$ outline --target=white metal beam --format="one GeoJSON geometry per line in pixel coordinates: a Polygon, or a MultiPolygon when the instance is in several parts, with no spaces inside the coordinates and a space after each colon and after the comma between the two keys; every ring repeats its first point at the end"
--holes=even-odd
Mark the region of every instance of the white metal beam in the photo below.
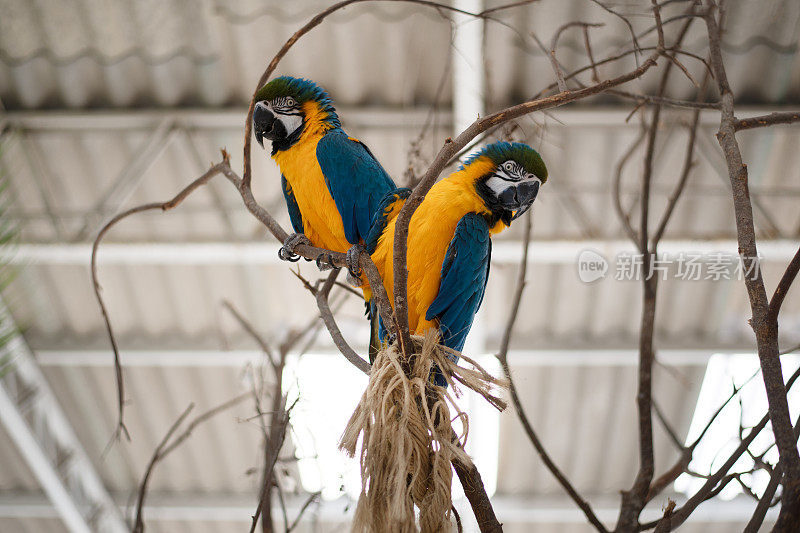
{"type": "Polygon", "coordinates": [[[68,529],[74,533],[106,532],[121,533],[128,530],[116,506],[106,491],[49,386],[22,337],[16,330],[11,315],[0,300],[0,334],[9,337],[0,349],[0,356],[9,360],[4,374],[0,379],[0,420],[68,529]]]}
{"type": "MultiPolygon", "coordinates": [[[[236,109],[162,109],[131,112],[117,111],[67,112],[51,111],[18,111],[5,113],[3,117],[9,127],[30,131],[61,132],[99,130],[153,130],[167,117],[174,120],[177,126],[188,129],[221,130],[242,130],[246,114],[246,108],[236,109]]],[[[340,116],[345,117],[347,126],[363,128],[418,128],[427,122],[429,108],[400,109],[385,107],[346,107],[338,108],[340,116]]],[[[552,128],[575,126],[607,128],[614,127],[635,129],[639,126],[633,122],[625,122],[631,108],[598,106],[586,108],[560,108],[547,111],[553,118],[552,128]]],[[[774,112],[791,111],[792,107],[737,107],[737,116],[742,119],[774,112]]],[[[702,126],[715,127],[719,126],[719,112],[715,110],[702,110],[700,118],[702,126]]],[[[437,123],[449,124],[453,114],[443,111],[438,114],[437,123]]],[[[743,134],[755,134],[759,130],[752,130],[743,134]]]]}
{"type": "MultiPolygon", "coordinates": [[[[484,20],[461,13],[453,12],[454,29],[453,44],[451,48],[452,68],[453,114],[453,132],[456,136],[484,113],[485,103],[484,98],[485,94],[484,33],[484,20]]],[[[454,0],[453,7],[467,12],[478,13],[483,12],[483,0],[454,0]]]]}
{"type": "MultiPolygon", "coordinates": [[[[277,254],[278,244],[271,242],[226,243],[220,242],[193,243],[105,243],[99,248],[99,265],[197,265],[280,264],[277,254]]],[[[620,253],[637,253],[632,244],[626,240],[576,240],[536,241],[531,243],[528,261],[532,264],[577,264],[578,254],[587,249],[596,251],[609,260],[620,253]]],[[[6,259],[15,264],[26,265],[39,263],[49,265],[88,265],[91,257],[91,244],[20,244],[16,248],[15,255],[6,259]]],[[[735,240],[664,240],[659,245],[659,253],[672,255],[682,252],[713,254],[719,252],[737,254],[738,246],[735,240]]],[[[759,251],[764,261],[790,261],[796,251],[798,242],[788,239],[760,240],[758,244],[759,251]]],[[[492,259],[495,263],[517,264],[521,253],[521,241],[498,240],[493,244],[492,259]]]]}
{"type": "MultiPolygon", "coordinates": [[[[154,493],[148,498],[147,521],[181,521],[211,523],[218,522],[252,522],[253,503],[251,497],[227,494],[174,494],[154,493]]],[[[585,515],[565,496],[523,496],[493,495],[492,501],[496,514],[506,524],[586,524],[585,515]]],[[[704,503],[692,514],[687,524],[733,524],[746,523],[752,514],[755,504],[753,500],[743,495],[727,501],[716,499],[704,503]]],[[[53,518],[57,515],[52,505],[41,495],[26,493],[0,495],[0,518],[53,518]]],[[[325,523],[348,524],[352,518],[353,502],[345,498],[332,501],[322,501],[315,519],[325,523]]],[[[610,524],[617,517],[619,499],[609,495],[589,497],[598,518],[610,524]]],[[[660,518],[664,511],[658,507],[668,497],[675,500],[679,507],[686,499],[683,495],[665,494],[645,509],[642,517],[643,521],[660,518]]],[[[305,498],[290,495],[287,499],[287,511],[291,517],[297,514],[305,498]]],[[[455,503],[462,517],[471,516],[465,501],[459,499],[455,503]]],[[[767,515],[765,524],[776,520],[778,509],[772,508],[767,515]]],[[[122,507],[129,498],[128,494],[121,494],[115,499],[122,507]]]]}
{"type": "Polygon", "coordinates": [[[128,199],[135,191],[147,175],[147,171],[165,151],[176,132],[171,118],[165,117],[133,157],[125,166],[109,188],[90,211],[84,224],[76,236],[75,241],[85,240],[88,235],[94,237],[102,227],[128,199]]]}
{"type": "MultiPolygon", "coordinates": [[[[5,113],[4,118],[8,125],[28,131],[60,132],[101,130],[112,131],[153,130],[165,119],[172,120],[179,127],[191,130],[219,130],[242,131],[246,115],[246,107],[238,109],[169,109],[147,110],[132,112],[118,111],[70,112],[47,111],[17,112],[5,113]]],[[[394,130],[401,127],[418,129],[430,120],[428,108],[399,109],[383,107],[342,107],[336,109],[348,127],[379,129],[385,128],[394,130]]],[[[450,124],[451,113],[447,111],[438,111],[435,118],[437,124],[450,124]]]]}
{"type": "MultiPolygon", "coordinates": [[[[126,350],[121,353],[122,363],[127,367],[242,367],[248,364],[256,364],[263,361],[263,352],[252,350],[187,350],[154,349],[150,350],[126,350]]],[[[609,348],[599,349],[558,349],[512,350],[508,353],[511,366],[637,366],[639,352],[631,348],[609,348]]],[[[36,351],[37,361],[41,367],[109,367],[113,365],[113,358],[108,350],[54,349],[36,351]]],[[[657,356],[661,363],[672,365],[704,366],[711,355],[717,353],[748,353],[753,350],[746,347],[737,348],[709,346],[695,349],[683,349],[671,348],[658,350],[657,356]]],[[[340,357],[339,351],[321,350],[308,354],[340,357]]]]}

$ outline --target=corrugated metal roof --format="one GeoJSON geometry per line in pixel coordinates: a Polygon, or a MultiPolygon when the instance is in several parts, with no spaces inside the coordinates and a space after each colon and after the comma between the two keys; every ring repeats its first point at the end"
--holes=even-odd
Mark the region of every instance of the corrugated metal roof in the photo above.
{"type": "MultiPolygon", "coordinates": [[[[529,419],[555,462],[580,493],[587,496],[617,493],[622,488],[629,488],[635,478],[637,462],[630,459],[638,457],[636,404],[637,372],[635,366],[595,365],[588,363],[579,366],[521,367],[514,370],[514,378],[529,419]],[[598,462],[598,454],[605,458],[598,462]]],[[[498,492],[504,494],[560,494],[563,489],[542,463],[531,456],[531,445],[513,410],[501,416],[501,444],[498,477],[498,492]]],[[[687,431],[704,373],[704,366],[672,366],[673,373],[657,367],[654,376],[656,385],[654,396],[664,411],[670,413],[671,422],[682,435],[687,431]]],[[[679,454],[662,429],[656,423],[656,469],[662,473],[677,461],[679,454]]]]}
{"type": "MultiPolygon", "coordinates": [[[[227,148],[239,169],[245,104],[265,61],[302,22],[327,3],[242,1],[74,2],[58,3],[0,0],[0,99],[7,110],[0,169],[9,178],[23,242],[44,245],[85,244],[105,217],[134,204],[169,198],[227,148]],[[140,176],[124,174],[140,153],[146,155],[140,176]]],[[[125,368],[129,395],[127,422],[135,439],[101,455],[115,423],[114,373],[108,364],[54,364],[53,355],[73,356],[98,349],[111,360],[85,261],[27,264],[5,296],[32,347],[51,355],[44,371],[107,487],[118,496],[133,491],[155,444],[190,400],[198,413],[246,390],[243,364],[139,364],[125,368]]],[[[407,168],[409,146],[427,119],[427,107],[436,100],[444,110],[452,103],[449,68],[450,22],[431,10],[383,4],[350,7],[314,31],[282,63],[281,72],[311,77],[331,91],[348,132],[364,140],[397,180],[407,168]]],[[[228,298],[269,337],[312,316],[315,305],[284,265],[263,261],[108,263],[100,255],[100,278],[124,355],[136,350],[168,355],[173,350],[215,350],[217,357],[253,347],[219,308],[228,298]]],[[[587,358],[579,364],[531,363],[529,354],[516,353],[511,360],[526,410],[549,450],[580,491],[597,502],[629,486],[635,472],[635,366],[587,358]]],[[[626,125],[627,108],[602,108],[594,103],[520,121],[516,136],[540,148],[552,175],[535,208],[532,256],[541,243],[625,240],[610,198],[615,164],[639,133],[635,117],[626,125]]],[[[614,280],[612,256],[608,278],[588,285],[579,281],[574,259],[531,263],[513,346],[518,351],[554,349],[554,357],[589,356],[590,349],[620,352],[635,347],[640,299],[639,283],[614,280]]],[[[788,0],[731,3],[724,46],[731,81],[742,104],[780,104],[800,102],[799,3],[788,0]]],[[[528,34],[533,31],[546,42],[560,23],[570,19],[603,20],[607,27],[591,30],[594,48],[630,46],[626,28],[590,2],[548,0],[496,16],[509,26],[486,24],[489,110],[531,96],[552,78],[551,68],[528,34]]],[[[208,423],[157,470],[150,488],[164,494],[255,494],[261,453],[258,427],[247,402],[208,423]]],[[[656,347],[694,349],[696,353],[753,347],[747,299],[741,281],[668,281],[660,284],[656,347]]],[[[107,237],[114,243],[270,243],[230,186],[220,179],[169,214],[146,215],[124,222],[107,237]]],[[[739,134],[750,173],[761,242],[793,244],[800,234],[797,129],[780,128],[739,134]]],[[[715,140],[716,115],[703,114],[696,166],[665,240],[734,239],[732,208],[724,164],[715,140]]],[[[561,494],[510,412],[500,416],[497,495],[542,498],[561,494]]],[[[516,276],[515,251],[497,254],[504,241],[512,246],[522,235],[518,224],[497,238],[496,257],[480,321],[487,352],[498,346],[516,276]]],[[[681,435],[686,434],[704,372],[702,356],[691,362],[656,366],[656,397],[681,435]]],[[[673,190],[686,141],[686,113],[668,112],[656,146],[651,225],[673,190]]],[[[0,491],[36,491],[38,485],[5,434],[0,430],[0,491]]],[[[259,150],[253,152],[256,197],[288,227],[274,164],[259,150]]],[[[344,334],[361,350],[368,336],[361,303],[352,297],[338,315],[344,334]]],[[[160,519],[152,522],[152,531],[236,531],[242,522],[194,522],[160,519]]],[[[800,343],[800,300],[789,296],[782,311],[782,345],[800,343]]],[[[51,518],[0,519],[1,531],[61,531],[61,522],[51,518]]],[[[423,164],[451,133],[449,112],[439,112],[423,145],[423,164]]],[[[565,33],[558,59],[571,68],[585,62],[581,38],[565,33]]],[[[622,176],[625,205],[634,201],[641,165],[635,157],[622,176]]],[[[676,453],[661,429],[656,429],[658,470],[671,465],[676,453]]],[[[768,287],[774,287],[787,259],[782,256],[763,262],[768,287]]],[[[702,56],[702,24],[698,21],[685,42],[702,56]]],[[[542,524],[541,531],[588,531],[583,523],[542,524]]],[[[670,85],[672,97],[694,97],[687,83],[670,85]]],[[[645,93],[654,91],[655,77],[649,76],[633,87],[645,93]]],[[[320,335],[313,350],[333,352],[328,335],[320,335]]],[[[631,66],[633,60],[601,70],[609,77],[631,66]]],[[[702,525],[697,531],[728,531],[733,525],[702,525]]],[[[510,521],[506,531],[529,531],[531,525],[510,521]]],[[[647,17],[633,18],[638,31],[648,27],[647,17]]],[[[302,273],[314,277],[317,268],[301,263],[302,273]]],[[[620,6],[629,11],[645,10],[644,4],[620,6]]],[[[683,8],[670,3],[665,18],[683,8]]],[[[685,60],[696,78],[698,64],[685,60]]]]}
{"type": "MultiPolygon", "coordinates": [[[[108,116],[96,126],[83,127],[68,117],[53,118],[53,129],[45,116],[9,115],[12,131],[5,138],[2,164],[18,203],[11,212],[22,221],[22,238],[27,242],[47,242],[87,238],[112,212],[142,203],[170,197],[206,168],[208,162],[219,159],[219,147],[226,147],[232,155],[235,168],[241,167],[241,139],[239,114],[227,113],[213,125],[203,124],[203,113],[184,114],[150,114],[135,119],[130,115],[108,116]],[[138,158],[147,144],[161,140],[162,148],[125,187],[118,184],[126,168],[138,158]],[[162,136],[154,130],[165,121],[175,126],[162,136]]],[[[639,134],[637,126],[624,123],[625,110],[556,112],[553,119],[522,120],[520,138],[537,146],[547,162],[551,179],[536,207],[536,239],[625,238],[612,205],[611,186],[616,164],[639,134]],[[597,123],[604,118],[612,124],[597,123]]],[[[223,239],[252,239],[260,234],[257,223],[242,208],[236,192],[220,177],[216,183],[200,190],[168,216],[140,216],[138,221],[121,224],[108,239],[123,241],[211,241],[223,239]]],[[[795,238],[800,227],[800,215],[791,209],[798,195],[795,145],[800,141],[800,133],[789,127],[741,134],[742,152],[750,167],[753,194],[757,196],[756,223],[762,236],[795,238]]],[[[722,156],[713,137],[716,119],[711,112],[704,116],[694,171],[665,238],[733,239],[732,210],[722,156]]],[[[370,124],[365,111],[348,120],[346,108],[342,113],[347,130],[365,141],[399,183],[403,181],[409,147],[425,119],[425,112],[384,114],[383,125],[370,124]]],[[[687,114],[668,114],[657,148],[651,214],[653,224],[670,196],[684,157],[687,132],[681,125],[687,114]]],[[[256,196],[260,201],[287,222],[279,188],[274,186],[279,177],[277,168],[257,146],[253,154],[256,196]]],[[[632,207],[638,185],[640,166],[636,157],[624,169],[622,180],[623,204],[632,207]]],[[[448,134],[448,121],[425,137],[420,160],[427,160],[448,134]]],[[[522,229],[514,227],[499,237],[507,240],[519,236],[522,229]]]]}
{"type": "MultiPolygon", "coordinates": [[[[327,3],[316,0],[290,2],[243,0],[231,2],[169,0],[131,3],[119,0],[100,3],[84,0],[60,3],[5,0],[0,5],[4,16],[0,28],[0,97],[8,109],[242,105],[252,93],[254,85],[266,62],[294,31],[327,3]]],[[[449,19],[431,9],[405,4],[379,4],[349,6],[302,39],[302,50],[326,50],[326,54],[291,51],[281,65],[281,72],[308,76],[324,84],[341,104],[406,106],[436,101],[442,75],[446,78],[440,100],[444,105],[450,102],[448,63],[450,32],[449,19]]],[[[532,31],[547,44],[560,24],[572,20],[603,22],[605,27],[591,30],[594,50],[630,47],[629,32],[620,20],[593,4],[580,1],[547,0],[493,15],[500,23],[487,23],[489,99],[494,107],[531,96],[552,79],[550,63],[530,35],[532,31]]],[[[781,103],[799,100],[800,63],[796,55],[800,10],[792,0],[771,0],[767,3],[739,2],[729,5],[724,49],[730,59],[729,78],[743,100],[753,103],[781,103]]],[[[561,38],[559,60],[570,68],[584,65],[586,56],[580,34],[573,30],[561,38]]],[[[650,27],[649,4],[632,3],[618,9],[631,15],[637,34],[650,27]]],[[[704,56],[703,25],[698,22],[685,40],[687,48],[704,56]]],[[[613,75],[634,64],[631,60],[600,68],[604,74],[613,75]]],[[[680,2],[664,6],[664,20],[684,11],[680,2]]],[[[653,90],[657,80],[651,75],[640,86],[643,91],[653,90]]],[[[695,60],[685,60],[693,75],[701,69],[695,60]]],[[[508,2],[497,0],[485,2],[488,9],[508,2]]],[[[685,97],[687,90],[674,91],[685,97]]]]}

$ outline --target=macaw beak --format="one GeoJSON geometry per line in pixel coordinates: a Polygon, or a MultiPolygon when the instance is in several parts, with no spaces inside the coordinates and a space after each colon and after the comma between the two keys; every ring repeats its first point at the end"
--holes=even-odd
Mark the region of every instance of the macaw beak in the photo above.
{"type": "Polygon", "coordinates": [[[513,212],[513,216],[509,218],[509,222],[518,218],[528,210],[537,196],[540,184],[538,180],[523,181],[516,185],[506,188],[498,197],[502,206],[509,212],[513,212]]]}
{"type": "Polygon", "coordinates": [[[275,116],[262,102],[258,102],[254,108],[253,117],[253,128],[257,142],[263,147],[263,138],[271,139],[274,132],[277,120],[275,116]]]}
{"type": "Polygon", "coordinates": [[[537,179],[532,181],[527,181],[523,182],[517,187],[518,195],[521,205],[512,218],[513,221],[518,218],[528,210],[532,205],[538,194],[540,183],[537,179]]]}

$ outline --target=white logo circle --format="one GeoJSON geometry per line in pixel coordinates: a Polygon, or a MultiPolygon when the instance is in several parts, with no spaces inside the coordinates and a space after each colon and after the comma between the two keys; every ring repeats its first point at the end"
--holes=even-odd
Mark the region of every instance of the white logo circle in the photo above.
{"type": "Polygon", "coordinates": [[[605,277],[609,267],[608,262],[601,254],[593,250],[584,250],[579,254],[578,261],[578,275],[581,281],[585,283],[590,283],[605,277]]]}

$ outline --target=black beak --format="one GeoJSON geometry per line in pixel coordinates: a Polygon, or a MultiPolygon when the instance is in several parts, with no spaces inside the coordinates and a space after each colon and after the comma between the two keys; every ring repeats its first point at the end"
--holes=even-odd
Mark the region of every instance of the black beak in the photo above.
{"type": "Polygon", "coordinates": [[[503,208],[508,212],[515,212],[507,223],[518,218],[528,210],[537,196],[540,184],[536,181],[523,181],[518,185],[509,187],[502,192],[498,198],[503,208]]]}
{"type": "Polygon", "coordinates": [[[275,115],[262,103],[258,102],[254,108],[253,117],[253,128],[257,142],[263,147],[263,138],[271,139],[276,121],[275,115]]]}

